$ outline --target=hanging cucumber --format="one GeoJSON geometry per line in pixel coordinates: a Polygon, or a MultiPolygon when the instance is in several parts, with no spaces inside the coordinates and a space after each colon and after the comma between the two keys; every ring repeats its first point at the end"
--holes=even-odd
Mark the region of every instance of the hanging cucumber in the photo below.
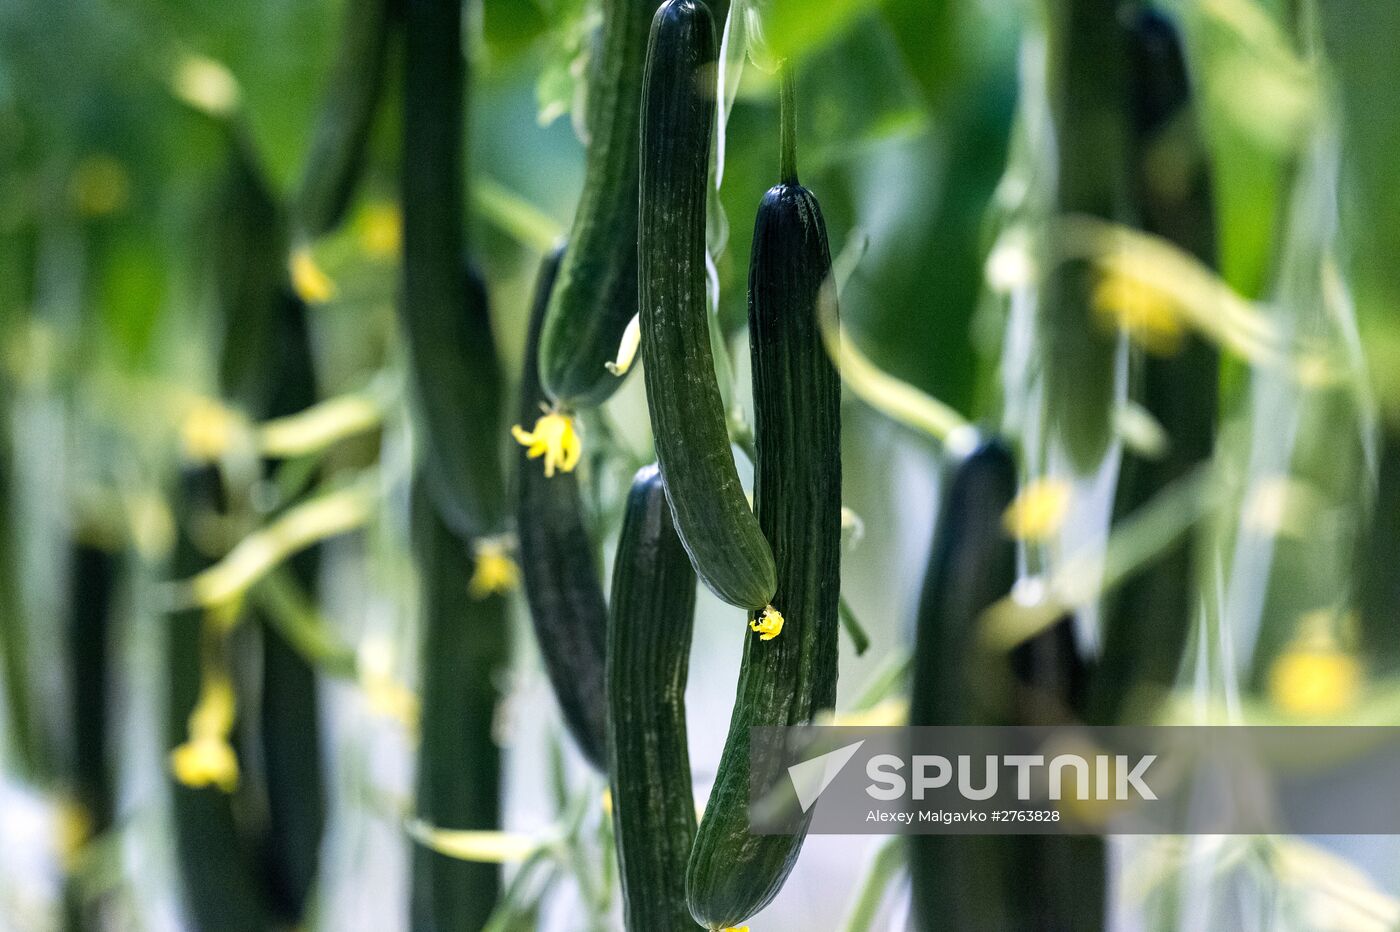
{"type": "MultiPolygon", "coordinates": [[[[1124,39],[1116,0],[1052,0],[1044,4],[1047,20],[1047,86],[1056,150],[1054,210],[1061,215],[1080,214],[1111,221],[1120,219],[1125,194],[1124,39]]],[[[1047,413],[1051,427],[1078,469],[1086,472],[1095,469],[1110,441],[1114,400],[1116,337],[1096,320],[1092,308],[1095,273],[1087,261],[1055,263],[1046,276],[1041,293],[1041,341],[1046,380],[1047,413]]]]}
{"type": "MultiPolygon", "coordinates": [[[[566,724],[583,754],[600,770],[606,766],[606,734],[605,664],[608,615],[592,545],[584,524],[578,479],[569,471],[546,477],[523,447],[517,450],[516,487],[517,532],[523,581],[539,649],[566,724]]],[[[560,261],[559,251],[546,258],[540,271],[528,330],[520,388],[519,408],[523,422],[537,414],[544,397],[538,373],[537,349],[549,299],[560,261]]]]}
{"type": "Polygon", "coordinates": [[[688,865],[685,889],[693,917],[710,929],[737,925],[767,904],[783,885],[796,860],[805,834],[760,836],[749,833],[750,728],[804,724],[835,704],[838,657],[841,479],[839,378],[821,340],[816,310],[832,265],[819,202],[797,179],[792,134],[791,76],[784,74],[782,182],[768,191],[758,208],[749,276],[749,321],[755,407],[755,506],[761,529],[774,544],[778,582],[774,601],[783,610],[783,624],[776,632],[759,616],[746,636],[734,713],[715,782],[688,865]]]}
{"type": "MultiPolygon", "coordinates": [[[[468,547],[443,521],[421,482],[416,482],[413,497],[413,547],[420,574],[421,650],[421,728],[416,795],[416,817],[435,827],[452,830],[492,830],[500,828],[500,751],[492,733],[499,698],[497,684],[509,665],[507,602],[499,593],[480,598],[468,594],[466,581],[471,567],[468,547]]],[[[465,861],[416,845],[413,851],[411,910],[411,927],[416,930],[475,930],[483,928],[498,899],[499,865],[465,861]]]]}
{"type": "MultiPolygon", "coordinates": [[[[279,921],[292,926],[303,920],[318,870],[326,814],[325,779],[316,670],[261,613],[250,612],[250,619],[259,622],[262,653],[259,715],[263,790],[267,801],[267,822],[261,840],[261,860],[271,911],[279,921]]],[[[291,292],[284,292],[276,340],[264,349],[265,357],[275,362],[272,377],[274,388],[268,409],[256,415],[271,418],[292,415],[311,406],[318,397],[307,306],[291,292]]],[[[288,568],[302,590],[313,595],[318,591],[320,556],[314,548],[292,557],[288,568]]],[[[265,475],[272,476],[271,463],[265,465],[265,475]]]]}
{"type": "Polygon", "coordinates": [[[588,87],[587,121],[590,132],[584,182],[556,288],[551,299],[540,343],[540,375],[547,394],[566,409],[597,404],[609,397],[622,380],[604,367],[616,354],[625,329],[637,310],[637,252],[639,144],[643,74],[650,28],[657,0],[603,0],[601,38],[588,87]]]}
{"type": "MultiPolygon", "coordinates": [[[[170,780],[171,817],[183,905],[189,927],[197,932],[240,932],[267,927],[266,902],[256,876],[255,859],[243,835],[231,794],[211,780],[188,780],[177,775],[170,780]]],[[[168,673],[166,721],[167,747],[176,750],[191,739],[190,716],[201,700],[210,641],[207,631],[209,623],[200,609],[173,613],[166,628],[168,673]]],[[[209,467],[186,471],[175,502],[179,533],[170,568],[174,578],[186,578],[205,568],[210,562],[190,538],[189,528],[200,520],[201,512],[222,510],[223,489],[217,470],[209,467]]]]}
{"type": "Polygon", "coordinates": [[[614,565],[607,665],[609,710],[608,741],[613,817],[627,930],[665,932],[697,929],[685,904],[685,867],[697,826],[688,754],[684,696],[688,671],[697,577],[675,533],[659,470],[651,465],[638,472],[630,490],[614,565]]]}
{"type": "Polygon", "coordinates": [[[716,58],[714,28],[708,8],[699,0],[668,0],[656,13],[651,30],[642,101],[639,246],[642,348],[649,410],[658,459],[679,535],[701,580],[721,599],[745,609],[762,610],[771,602],[777,584],[773,554],[746,499],[734,463],[711,350],[705,287],[705,218],[714,100],[704,89],[712,85],[716,58]]]}
{"type": "MultiPolygon", "coordinates": [[[[1217,265],[1214,200],[1208,153],[1195,128],[1189,78],[1178,30],[1164,12],[1145,9],[1132,18],[1128,32],[1132,189],[1141,227],[1181,247],[1212,268],[1217,265]],[[1170,183],[1163,179],[1163,165],[1170,166],[1170,183]]],[[[1130,701],[1149,705],[1174,684],[1188,637],[1193,609],[1195,548],[1189,537],[1170,548],[1106,600],[1103,649],[1093,686],[1090,720],[1106,724],[1118,723],[1130,701]]],[[[1124,454],[1114,513],[1128,515],[1212,456],[1218,410],[1219,356],[1215,348],[1201,336],[1187,332],[1173,354],[1142,352],[1131,360],[1137,373],[1130,392],[1163,428],[1169,440],[1167,450],[1155,459],[1124,454]]]]}
{"type": "Polygon", "coordinates": [[[400,314],[409,357],[409,375],[416,415],[417,441],[427,465],[427,481],[444,517],[458,534],[468,538],[499,533],[503,519],[504,487],[498,460],[500,425],[500,376],[484,289],[475,275],[464,275],[463,146],[465,66],[461,40],[461,4],[450,0],[405,0],[402,193],[404,234],[403,281],[400,314]]]}
{"type": "MultiPolygon", "coordinates": [[[[1017,495],[1017,472],[1012,453],[999,441],[988,441],[957,466],[943,500],[918,610],[909,724],[914,725],[1028,724],[1018,715],[1073,707],[1084,688],[1085,672],[1071,642],[1070,619],[1065,619],[1012,652],[1009,671],[992,668],[976,648],[981,613],[1010,592],[1016,580],[1016,545],[1003,528],[1003,516],[1017,495]],[[992,693],[1000,682],[1007,689],[992,693]]],[[[912,899],[917,928],[922,932],[1035,928],[1095,929],[1103,927],[1103,845],[1098,839],[1048,836],[963,836],[917,835],[909,838],[912,899]]]]}
{"type": "Polygon", "coordinates": [[[390,26],[390,0],[350,0],[345,9],[340,44],[313,132],[307,160],[293,204],[294,219],[300,233],[313,237],[328,233],[343,221],[361,174],[373,120],[384,83],[390,26]]]}

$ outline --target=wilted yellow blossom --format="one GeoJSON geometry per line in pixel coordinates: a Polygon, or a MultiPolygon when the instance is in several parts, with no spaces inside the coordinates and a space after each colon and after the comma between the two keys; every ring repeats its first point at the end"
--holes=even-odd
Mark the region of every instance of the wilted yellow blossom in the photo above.
{"type": "Polygon", "coordinates": [[[553,477],[556,468],[569,473],[576,467],[581,455],[581,440],[571,416],[558,411],[544,413],[536,422],[532,431],[525,431],[521,425],[512,426],[511,433],[516,441],[527,448],[527,456],[532,459],[544,456],[544,472],[547,477],[553,477]]]}
{"type": "Polygon", "coordinates": [[[309,304],[325,303],[334,297],[336,290],[333,280],[319,267],[309,247],[301,246],[294,250],[289,261],[289,270],[294,291],[304,301],[309,304]]]}
{"type": "Polygon", "coordinates": [[[468,584],[468,592],[474,599],[482,599],[492,594],[503,594],[513,590],[519,583],[519,569],[510,555],[508,543],[500,538],[485,538],[477,542],[474,547],[475,565],[473,574],[468,584]]]}
{"type": "Polygon", "coordinates": [[[1003,528],[1014,538],[1030,541],[1044,541],[1058,532],[1068,512],[1071,496],[1070,486],[1062,480],[1045,478],[1034,480],[1026,484],[1006,510],[1002,517],[1003,528]]]}
{"type": "Polygon", "coordinates": [[[759,633],[761,641],[769,641],[777,637],[781,633],[784,623],[784,616],[770,604],[750,622],[750,629],[759,633]]]}
{"type": "Polygon", "coordinates": [[[1171,296],[1140,280],[1121,274],[1107,274],[1100,280],[1093,293],[1092,304],[1102,323],[1109,327],[1124,330],[1130,338],[1154,355],[1171,355],[1180,350],[1185,331],[1185,323],[1176,303],[1171,296]]]}

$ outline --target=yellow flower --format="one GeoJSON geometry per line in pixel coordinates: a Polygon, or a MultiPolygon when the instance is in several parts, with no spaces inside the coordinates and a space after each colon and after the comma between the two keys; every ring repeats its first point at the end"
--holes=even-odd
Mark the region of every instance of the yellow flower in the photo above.
{"type": "Polygon", "coordinates": [[[193,737],[172,751],[170,757],[171,770],[177,780],[186,786],[198,788],[214,785],[227,794],[236,790],[239,780],[239,769],[236,754],[225,738],[213,736],[193,737]]]}
{"type": "Polygon", "coordinates": [[[229,678],[222,674],[214,674],[206,677],[202,687],[199,702],[189,715],[188,728],[192,737],[224,737],[231,731],[234,722],[236,705],[232,684],[229,678]]]}
{"type": "Polygon", "coordinates": [[[1324,609],[1302,615],[1298,623],[1298,632],[1286,649],[1271,666],[1268,683],[1270,699],[1277,708],[1289,714],[1299,716],[1326,716],[1338,714],[1353,705],[1360,690],[1362,671],[1357,659],[1339,647],[1335,633],[1338,626],[1344,626],[1351,620],[1349,616],[1338,619],[1333,612],[1324,609]]]}
{"type": "Polygon", "coordinates": [[[1044,541],[1053,536],[1060,528],[1068,511],[1071,495],[1070,487],[1065,481],[1054,479],[1037,479],[1026,484],[1003,514],[1002,523],[1008,534],[1017,539],[1032,541],[1044,541]]]}
{"type": "Polygon", "coordinates": [[[1183,318],[1174,299],[1151,285],[1123,274],[1108,274],[1100,280],[1093,293],[1092,304],[1104,326],[1123,330],[1148,352],[1157,355],[1171,355],[1179,351],[1185,331],[1183,318]]]}
{"type": "Polygon", "coordinates": [[[107,216],[120,210],[127,204],[130,186],[128,176],[123,165],[110,155],[100,154],[87,157],[78,165],[70,181],[69,188],[70,200],[81,215],[89,217],[107,216]]]}
{"type": "Polygon", "coordinates": [[[558,411],[552,411],[544,414],[537,420],[532,431],[526,431],[519,425],[512,426],[511,432],[516,441],[527,448],[527,456],[532,459],[544,456],[544,470],[546,477],[552,477],[557,468],[569,473],[577,466],[581,453],[581,441],[571,416],[558,411]]]}
{"type": "Polygon", "coordinates": [[[336,289],[333,281],[317,264],[309,248],[304,245],[294,250],[289,261],[289,270],[294,291],[301,299],[309,304],[325,303],[334,297],[336,289]]]}
{"type": "Polygon", "coordinates": [[[376,202],[365,207],[358,219],[356,226],[357,238],[361,251],[370,257],[387,259],[396,256],[400,250],[402,235],[402,219],[398,207],[390,202],[376,202]]]}
{"type": "Polygon", "coordinates": [[[475,564],[473,574],[468,584],[469,594],[475,599],[482,599],[492,594],[503,594],[515,589],[519,580],[519,568],[510,556],[507,543],[500,538],[486,538],[477,542],[474,548],[475,564]]]}
{"type": "Polygon", "coordinates": [[[761,641],[769,641],[777,637],[781,633],[784,623],[784,616],[770,604],[758,616],[751,620],[749,625],[752,630],[759,633],[761,641]]]}
{"type": "Polygon", "coordinates": [[[735,927],[728,927],[721,931],[723,932],[749,932],[750,927],[746,925],[747,926],[735,927]]]}
{"type": "Polygon", "coordinates": [[[240,416],[236,413],[213,399],[201,398],[188,409],[180,425],[181,445],[186,457],[195,462],[213,462],[222,457],[232,445],[243,427],[240,416]]]}

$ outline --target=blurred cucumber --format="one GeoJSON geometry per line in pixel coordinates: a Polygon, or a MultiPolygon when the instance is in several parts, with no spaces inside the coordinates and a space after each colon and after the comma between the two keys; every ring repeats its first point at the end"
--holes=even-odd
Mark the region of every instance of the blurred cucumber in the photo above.
{"type": "MultiPolygon", "coordinates": [[[[1056,149],[1054,210],[1060,215],[1079,214],[1106,220],[1121,220],[1126,191],[1125,40],[1117,0],[1046,0],[1047,88],[1056,149]]],[[[1080,472],[1096,469],[1111,440],[1117,335],[1101,327],[1091,308],[1096,275],[1086,261],[1057,262],[1047,274],[1041,291],[1040,326],[1049,425],[1080,472]]]]}
{"type": "Polygon", "coordinates": [[[629,493],[614,565],[608,644],[608,747],[613,816],[626,928],[635,932],[681,932],[698,929],[685,903],[685,868],[697,826],[687,745],[685,698],[696,593],[696,576],[675,533],[659,470],[651,465],[638,472],[629,493]]]}
{"type": "MultiPolygon", "coordinates": [[[[521,570],[537,644],[566,726],[585,757],[601,770],[607,764],[605,675],[608,616],[592,542],[585,526],[578,477],[572,472],[561,471],[548,478],[521,446],[515,451],[515,497],[521,570]]],[[[560,253],[556,251],[545,259],[539,272],[524,352],[518,404],[522,424],[537,416],[546,396],[540,381],[537,349],[549,299],[559,267],[560,253]]]]}
{"type": "MultiPolygon", "coordinates": [[[[1170,241],[1212,268],[1217,266],[1213,189],[1208,154],[1196,131],[1191,89],[1179,32],[1165,13],[1146,9],[1136,14],[1129,26],[1129,95],[1132,186],[1141,228],[1170,241]]],[[[1091,719],[1105,724],[1118,722],[1131,698],[1145,711],[1173,686],[1189,634],[1194,606],[1196,550],[1189,535],[1128,581],[1106,600],[1103,648],[1093,687],[1091,719]]],[[[1124,453],[1114,513],[1125,517],[1212,456],[1218,412],[1219,354],[1211,343],[1189,331],[1174,354],[1162,355],[1138,351],[1133,355],[1130,395],[1162,426],[1169,446],[1156,458],[1124,453]]]]}
{"type": "MultiPolygon", "coordinates": [[[[174,859],[179,872],[181,896],[189,928],[198,932],[246,932],[267,927],[268,914],[253,853],[240,829],[233,796],[214,786],[190,787],[171,777],[169,783],[175,841],[174,859]]],[[[188,739],[188,717],[198,702],[207,651],[213,650],[202,610],[187,610],[172,614],[166,627],[168,680],[166,714],[167,752],[188,739]]],[[[174,502],[179,534],[171,565],[172,577],[183,580],[206,568],[211,562],[190,537],[190,528],[201,516],[225,510],[222,482],[215,468],[203,467],[185,470],[174,502]]]]}
{"type": "MultiPolygon", "coordinates": [[[[1009,593],[1016,580],[1016,549],[1001,522],[1017,493],[1017,469],[1011,450],[996,440],[986,442],[955,467],[943,499],[919,605],[909,722],[913,725],[1027,724],[1042,719],[1047,708],[1073,711],[1088,676],[1073,642],[1070,619],[1064,619],[1014,650],[1006,670],[977,648],[978,619],[987,608],[1009,593]]],[[[1098,929],[1104,926],[1105,869],[1102,841],[1090,837],[917,835],[910,838],[910,867],[914,914],[921,932],[1020,929],[1098,929]]]]}
{"type": "Polygon", "coordinates": [[[312,133],[309,151],[292,208],[299,231],[311,237],[321,236],[341,224],[351,203],[363,169],[371,129],[385,81],[393,5],[401,0],[349,0],[343,13],[341,40],[312,133]]]}
{"type": "MultiPolygon", "coordinates": [[[[422,713],[415,815],[436,828],[497,830],[500,824],[500,752],[492,733],[499,698],[498,683],[509,663],[507,601],[498,594],[479,599],[468,595],[466,585],[472,567],[467,545],[442,521],[422,482],[416,482],[413,497],[413,547],[420,576],[421,674],[420,692],[422,713]]],[[[464,861],[415,845],[412,856],[411,928],[417,932],[454,932],[482,929],[499,896],[500,870],[499,865],[464,861]]]]}
{"type": "Polygon", "coordinates": [[[464,118],[466,71],[462,40],[462,6],[451,0],[404,0],[405,40],[403,95],[403,288],[399,303],[401,325],[409,358],[409,379],[416,418],[416,443],[427,466],[426,481],[446,520],[460,536],[473,537],[500,532],[506,504],[500,459],[500,376],[484,286],[473,272],[464,274],[464,118]]]}

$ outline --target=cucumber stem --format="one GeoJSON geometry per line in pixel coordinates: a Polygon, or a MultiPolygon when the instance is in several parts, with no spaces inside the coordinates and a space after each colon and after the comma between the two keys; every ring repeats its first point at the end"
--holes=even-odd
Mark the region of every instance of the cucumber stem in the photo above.
{"type": "Polygon", "coordinates": [[[793,68],[790,61],[784,61],[780,67],[780,179],[783,184],[795,186],[799,183],[797,169],[796,146],[795,80],[793,68]]]}

